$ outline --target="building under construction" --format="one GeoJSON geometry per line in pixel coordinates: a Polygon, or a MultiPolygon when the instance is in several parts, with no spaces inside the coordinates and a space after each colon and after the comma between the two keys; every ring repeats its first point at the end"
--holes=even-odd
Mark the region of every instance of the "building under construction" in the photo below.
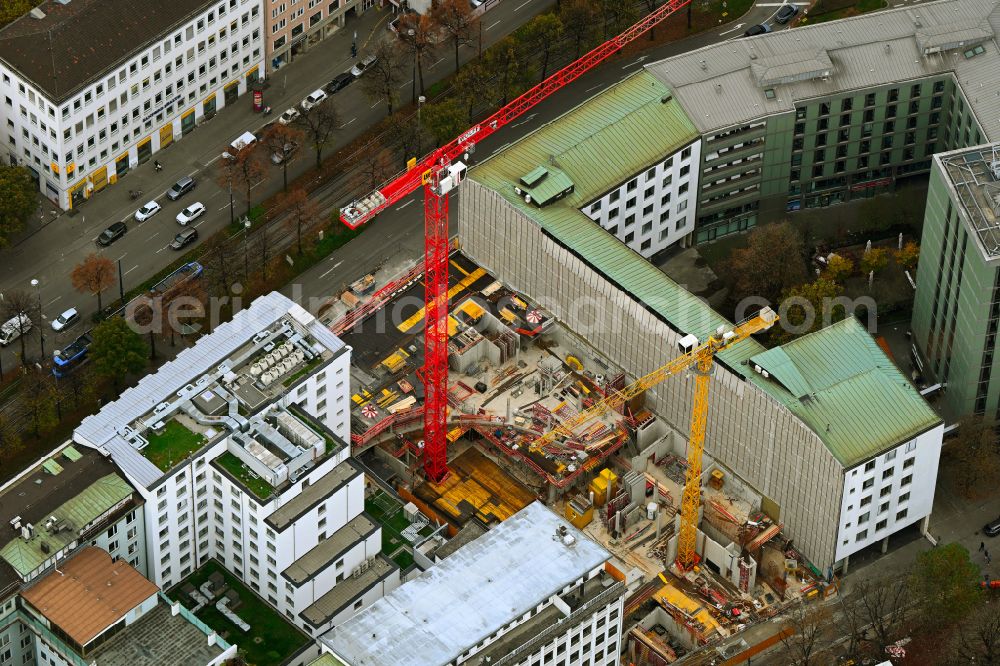
{"type": "Polygon", "coordinates": [[[846,571],[849,555],[925,519],[930,514],[942,433],[941,422],[858,322],[849,319],[770,351],[750,337],[720,350],[711,376],[695,550],[700,564],[675,576],[660,576],[677,557],[677,519],[691,455],[688,446],[697,373],[665,375],[625,403],[603,411],[570,437],[546,438],[547,434],[675,358],[696,339],[731,335],[734,326],[588,218],[581,210],[663,159],[627,151],[630,139],[653,136],[676,117],[667,87],[641,71],[469,170],[458,212],[458,249],[450,256],[448,426],[450,476],[441,483],[426,483],[421,473],[423,414],[423,288],[420,265],[384,285],[335,322],[334,329],[353,349],[353,454],[374,456],[395,478],[402,494],[457,532],[469,524],[499,523],[536,495],[609,549],[632,590],[626,609],[642,618],[632,629],[631,649],[667,661],[769,614],[789,596],[819,593],[837,570],[846,571]],[[542,193],[549,169],[558,170],[560,197],[524,197],[525,178],[542,193]]]}

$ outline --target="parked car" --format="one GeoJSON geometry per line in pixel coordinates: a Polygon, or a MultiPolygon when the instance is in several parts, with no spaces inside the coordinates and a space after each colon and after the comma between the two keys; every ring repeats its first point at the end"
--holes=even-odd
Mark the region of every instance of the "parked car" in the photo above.
{"type": "Polygon", "coordinates": [[[377,57],[373,54],[367,56],[357,63],[351,68],[350,73],[356,78],[362,75],[377,61],[377,57]]]}
{"type": "Polygon", "coordinates": [[[228,149],[222,153],[222,157],[226,159],[231,159],[243,150],[257,142],[257,138],[253,133],[246,131],[233,141],[228,149]]]}
{"type": "Polygon", "coordinates": [[[142,222],[150,218],[161,210],[161,206],[154,200],[145,204],[135,212],[134,217],[137,222],[142,222]]]}
{"type": "Polygon", "coordinates": [[[983,533],[987,536],[991,537],[996,536],[1000,533],[1000,518],[999,518],[987,524],[983,528],[983,533]]]}
{"type": "Polygon", "coordinates": [[[203,215],[206,209],[204,205],[200,202],[195,202],[187,207],[176,216],[176,221],[182,225],[187,225],[203,215]]]}
{"type": "Polygon", "coordinates": [[[349,85],[356,78],[349,72],[343,72],[335,77],[328,85],[327,89],[330,94],[335,93],[349,85]]]}
{"type": "Polygon", "coordinates": [[[781,24],[786,24],[790,21],[797,15],[799,10],[797,6],[794,4],[787,3],[782,5],[775,14],[774,19],[777,22],[781,24]]]}
{"type": "Polygon", "coordinates": [[[197,229],[193,227],[184,230],[177,234],[170,244],[170,248],[173,250],[180,250],[197,240],[199,235],[197,229]]]}
{"type": "Polygon", "coordinates": [[[283,112],[277,121],[282,125],[286,125],[296,120],[301,115],[299,111],[294,107],[292,107],[283,112]]]}
{"type": "Polygon", "coordinates": [[[760,24],[749,27],[745,32],[743,36],[749,37],[763,34],[771,32],[771,28],[766,24],[760,24]]]}
{"type": "Polygon", "coordinates": [[[274,164],[279,165],[283,162],[286,156],[290,157],[296,151],[299,146],[297,142],[288,142],[284,144],[284,150],[281,152],[274,152],[271,156],[271,160],[274,164]]]}
{"type": "Polygon", "coordinates": [[[116,222],[111,225],[98,236],[96,241],[98,245],[105,247],[110,245],[126,233],[127,228],[124,222],[116,222]]]}
{"type": "Polygon", "coordinates": [[[0,328],[0,346],[6,346],[25,333],[31,330],[32,326],[30,318],[26,314],[22,313],[4,323],[0,328]]]}
{"type": "Polygon", "coordinates": [[[196,182],[193,178],[186,176],[180,179],[166,192],[166,196],[171,200],[176,200],[185,194],[193,190],[196,186],[196,182]]]}
{"type": "Polygon", "coordinates": [[[317,89],[308,95],[307,97],[302,100],[301,105],[303,111],[307,111],[312,108],[318,105],[328,98],[327,94],[321,89],[317,89]]]}
{"type": "Polygon", "coordinates": [[[78,310],[75,308],[70,308],[62,313],[55,319],[52,321],[51,326],[55,331],[61,331],[67,328],[76,322],[80,317],[78,310]]]}

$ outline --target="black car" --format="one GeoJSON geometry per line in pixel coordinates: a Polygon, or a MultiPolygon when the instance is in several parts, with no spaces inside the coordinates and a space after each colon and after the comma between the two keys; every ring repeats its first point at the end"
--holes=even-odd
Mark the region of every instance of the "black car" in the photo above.
{"type": "Polygon", "coordinates": [[[177,234],[171,243],[170,248],[174,250],[180,250],[197,240],[198,236],[198,229],[191,227],[177,234]]]}
{"type": "Polygon", "coordinates": [[[327,89],[330,94],[332,94],[344,88],[352,82],[355,77],[349,72],[345,72],[340,74],[336,77],[328,84],[327,89]]]}
{"type": "Polygon", "coordinates": [[[991,537],[996,536],[1000,533],[1000,518],[999,518],[987,524],[983,528],[983,533],[987,536],[991,537]]]}
{"type": "Polygon", "coordinates": [[[763,34],[771,32],[771,30],[769,26],[765,24],[758,24],[751,27],[745,31],[744,36],[749,37],[763,34]]]}
{"type": "Polygon", "coordinates": [[[127,230],[126,225],[122,222],[117,222],[112,224],[97,237],[97,244],[104,247],[108,246],[125,234],[127,230]]]}
{"type": "Polygon", "coordinates": [[[781,24],[785,24],[792,20],[797,14],[799,10],[797,6],[793,4],[783,4],[776,13],[774,19],[777,22],[781,24]]]}

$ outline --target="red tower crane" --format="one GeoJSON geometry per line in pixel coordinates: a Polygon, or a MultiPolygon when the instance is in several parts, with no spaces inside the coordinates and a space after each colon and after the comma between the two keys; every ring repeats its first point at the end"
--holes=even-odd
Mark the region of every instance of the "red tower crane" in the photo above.
{"type": "Polygon", "coordinates": [[[689,4],[690,0],[671,0],[617,36],[598,46],[572,63],[556,72],[456,138],[425,156],[413,167],[366,196],[341,209],[340,220],[352,230],[374,218],[377,214],[423,186],[425,194],[425,343],[424,470],[428,479],[437,484],[448,475],[446,448],[448,309],[448,194],[465,176],[466,166],[458,159],[471,151],[475,145],[598,65],[679,9],[689,4]]]}

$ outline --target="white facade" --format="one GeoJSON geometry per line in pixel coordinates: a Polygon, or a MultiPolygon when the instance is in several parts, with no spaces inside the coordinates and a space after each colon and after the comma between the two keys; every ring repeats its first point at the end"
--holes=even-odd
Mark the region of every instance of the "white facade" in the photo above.
{"type": "Polygon", "coordinates": [[[128,170],[150,159],[151,155],[188,133],[203,118],[209,117],[247,91],[249,83],[263,76],[264,24],[259,0],[222,0],[206,3],[201,12],[179,26],[165,26],[163,35],[112,69],[95,74],[87,85],[64,100],[52,100],[41,90],[45,88],[22,78],[18,71],[0,58],[0,111],[7,136],[2,137],[11,161],[26,166],[38,177],[40,192],[66,210],[121,178],[128,170]]]}
{"type": "Polygon", "coordinates": [[[932,510],[944,425],[940,424],[933,428],[883,454],[845,472],[837,545],[835,559],[839,561],[862,549],[890,536],[897,531],[929,516],[932,510]]]}
{"type": "Polygon", "coordinates": [[[623,183],[580,209],[584,214],[641,255],[647,258],[681,241],[691,233],[694,228],[698,187],[698,166],[701,156],[701,140],[698,139],[623,183]]]}

